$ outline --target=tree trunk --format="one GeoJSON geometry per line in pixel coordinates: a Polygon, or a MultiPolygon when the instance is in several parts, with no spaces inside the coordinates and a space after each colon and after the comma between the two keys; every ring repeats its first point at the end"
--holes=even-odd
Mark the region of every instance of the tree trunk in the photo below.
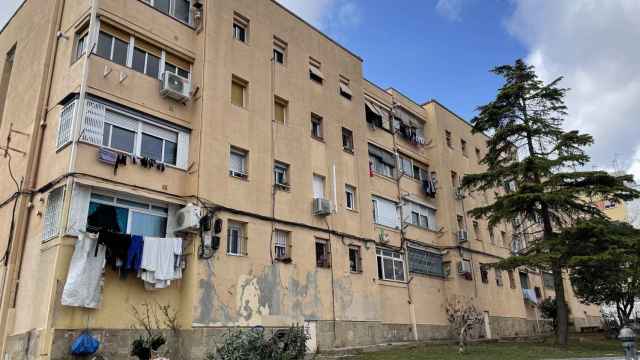
{"type": "Polygon", "coordinates": [[[552,268],[552,272],[554,279],[555,299],[557,307],[557,339],[559,345],[568,345],[568,322],[569,324],[568,307],[565,298],[565,294],[562,273],[562,268],[556,264],[552,268]]]}

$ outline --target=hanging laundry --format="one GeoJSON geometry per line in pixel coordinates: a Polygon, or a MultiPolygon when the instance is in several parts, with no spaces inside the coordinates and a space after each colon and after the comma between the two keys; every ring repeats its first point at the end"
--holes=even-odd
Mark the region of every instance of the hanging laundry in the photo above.
{"type": "Polygon", "coordinates": [[[115,165],[116,163],[117,157],[117,153],[114,151],[110,149],[104,148],[100,148],[99,151],[98,156],[98,160],[106,164],[111,165],[115,165]]]}
{"type": "Polygon", "coordinates": [[[127,234],[116,233],[105,231],[101,231],[98,237],[98,243],[105,246],[106,250],[106,263],[112,266],[116,270],[120,269],[124,270],[124,265],[128,258],[128,252],[132,242],[131,235],[127,234]]]}
{"type": "Polygon", "coordinates": [[[140,277],[145,283],[145,288],[150,289],[159,289],[168,287],[172,280],[176,280],[182,278],[182,238],[161,238],[145,237],[143,251],[140,277]]]}
{"type": "Polygon", "coordinates": [[[98,244],[98,240],[96,235],[81,232],[76,242],[74,252],[72,256],[65,285],[62,293],[62,297],[61,301],[62,305],[95,309],[98,308],[101,301],[101,297],[103,282],[103,272],[105,264],[106,247],[98,244]]]}
{"type": "Polygon", "coordinates": [[[131,242],[127,254],[127,259],[125,269],[130,270],[139,271],[141,267],[144,242],[143,237],[138,235],[133,235],[131,238],[131,242]]]}

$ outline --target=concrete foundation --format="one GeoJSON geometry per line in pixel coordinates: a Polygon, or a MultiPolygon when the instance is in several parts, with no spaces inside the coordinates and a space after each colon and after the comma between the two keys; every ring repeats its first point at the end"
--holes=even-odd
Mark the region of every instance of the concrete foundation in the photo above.
{"type": "MultiPolygon", "coordinates": [[[[309,322],[315,329],[315,337],[309,342],[315,345],[320,352],[339,348],[368,346],[382,344],[415,341],[411,324],[386,324],[379,322],[335,321],[309,322]]],[[[231,328],[221,327],[217,328],[200,328],[180,330],[176,333],[168,330],[163,332],[169,342],[162,348],[172,360],[201,359],[221,345],[231,328]]],[[[90,332],[101,342],[100,353],[111,360],[129,360],[130,343],[143,334],[140,330],[97,329],[90,332]]],[[[490,317],[490,327],[493,338],[524,337],[549,333],[552,329],[549,321],[535,321],[516,318],[490,317]]],[[[7,360],[26,360],[37,359],[39,355],[39,335],[38,330],[9,337],[7,360]]],[[[74,339],[82,333],[82,329],[76,330],[55,330],[53,337],[53,343],[49,359],[56,360],[70,359],[69,348],[74,339]]],[[[455,338],[447,325],[439,325],[417,324],[418,341],[446,340],[455,338]]],[[[473,338],[486,338],[485,330],[481,327],[469,335],[473,338]]],[[[270,334],[278,328],[268,328],[264,331],[270,334]]]]}

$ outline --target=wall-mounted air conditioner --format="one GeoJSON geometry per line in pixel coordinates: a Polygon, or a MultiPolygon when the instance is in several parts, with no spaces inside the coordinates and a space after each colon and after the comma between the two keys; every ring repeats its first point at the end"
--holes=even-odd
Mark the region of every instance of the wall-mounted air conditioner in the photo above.
{"type": "Polygon", "coordinates": [[[331,203],[329,200],[322,198],[314,198],[313,201],[313,207],[312,211],[313,215],[328,215],[331,213],[332,209],[331,203]]]}
{"type": "Polygon", "coordinates": [[[193,204],[187,204],[186,206],[178,211],[176,215],[176,232],[192,232],[198,230],[200,225],[200,221],[202,210],[201,208],[193,204]]]}
{"type": "Polygon", "coordinates": [[[164,73],[161,83],[161,89],[160,93],[162,96],[171,98],[175,100],[183,102],[190,100],[191,96],[191,81],[176,74],[168,71],[164,73]]]}
{"type": "Polygon", "coordinates": [[[460,243],[468,241],[468,232],[465,230],[460,230],[458,231],[457,232],[457,238],[460,243]]]}

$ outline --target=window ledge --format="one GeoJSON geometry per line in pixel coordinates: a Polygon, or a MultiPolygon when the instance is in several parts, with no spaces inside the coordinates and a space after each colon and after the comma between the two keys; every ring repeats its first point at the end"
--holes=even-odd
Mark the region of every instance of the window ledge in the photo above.
{"type": "Polygon", "coordinates": [[[245,182],[249,182],[249,180],[248,176],[244,177],[240,177],[231,175],[227,175],[231,178],[241,181],[245,182]]]}
{"type": "Polygon", "coordinates": [[[235,104],[231,103],[232,107],[233,108],[245,111],[249,112],[248,111],[248,110],[247,106],[239,106],[235,104]]]}
{"type": "Polygon", "coordinates": [[[346,208],[345,206],[345,210],[346,210],[355,214],[359,214],[359,211],[356,209],[346,208]]]}
{"type": "Polygon", "coordinates": [[[319,137],[312,135],[311,134],[311,138],[315,140],[324,144],[325,143],[326,143],[323,137],[319,137]]]}
{"type": "Polygon", "coordinates": [[[344,153],[351,154],[349,155],[354,155],[355,153],[354,149],[345,148],[343,146],[343,148],[344,153]]]}
{"type": "Polygon", "coordinates": [[[425,278],[432,278],[443,281],[447,279],[447,277],[443,275],[430,274],[426,274],[415,272],[411,272],[410,270],[410,273],[411,275],[425,278]]]}
{"type": "Polygon", "coordinates": [[[395,228],[380,224],[374,222],[374,227],[376,228],[380,228],[386,230],[387,230],[394,232],[399,233],[401,232],[399,228],[395,228]]]}
{"type": "Polygon", "coordinates": [[[382,179],[386,181],[390,181],[391,182],[396,183],[396,179],[393,177],[388,176],[378,173],[374,171],[373,172],[374,177],[379,177],[382,179]]]}
{"type": "Polygon", "coordinates": [[[376,278],[376,283],[379,285],[383,286],[387,286],[401,288],[406,288],[407,286],[407,282],[405,281],[392,280],[386,279],[382,279],[376,278]]]}

